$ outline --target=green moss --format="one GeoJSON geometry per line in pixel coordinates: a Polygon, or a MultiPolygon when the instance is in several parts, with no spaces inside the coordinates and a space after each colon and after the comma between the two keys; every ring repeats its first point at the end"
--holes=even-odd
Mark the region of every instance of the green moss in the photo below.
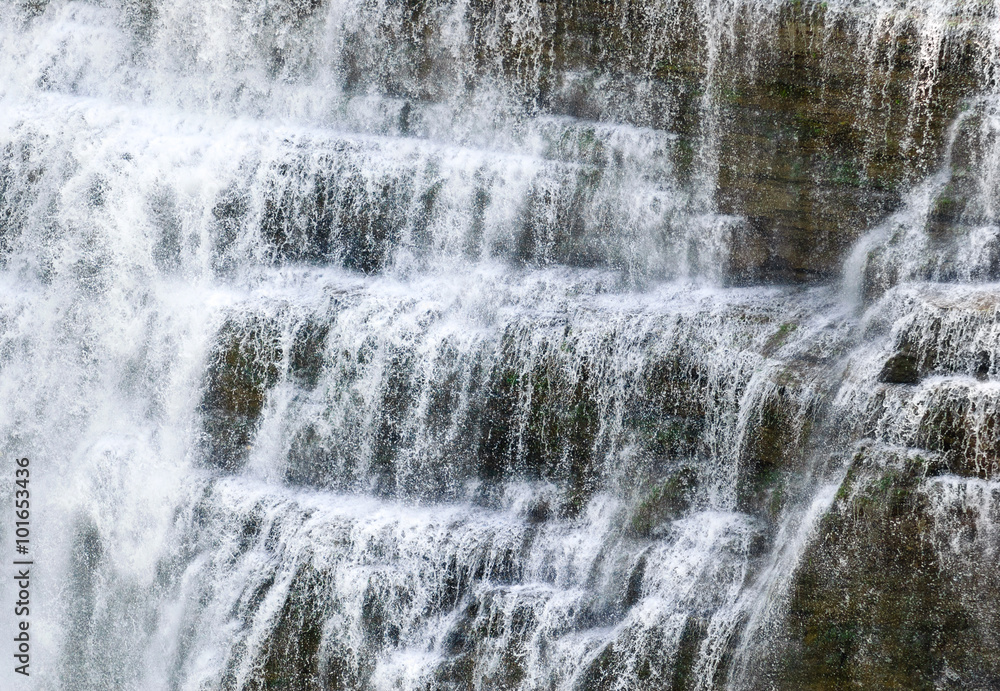
{"type": "Polygon", "coordinates": [[[731,86],[727,86],[720,89],[719,97],[724,101],[736,104],[741,101],[741,94],[739,90],[731,86]]]}
{"type": "Polygon", "coordinates": [[[585,504],[595,487],[594,466],[596,437],[602,418],[591,388],[586,362],[576,369],[568,369],[556,353],[566,350],[568,338],[553,347],[548,356],[539,358],[530,370],[520,368],[523,361],[513,348],[513,336],[490,376],[484,392],[477,456],[480,478],[491,484],[516,476],[554,481],[564,489],[564,501],[559,510],[563,515],[575,515],[585,504]]]}
{"type": "Polygon", "coordinates": [[[748,428],[740,464],[739,484],[737,490],[738,505],[744,510],[752,513],[773,516],[780,512],[785,498],[785,485],[794,461],[800,457],[811,430],[811,425],[808,416],[802,416],[792,397],[792,389],[782,386],[769,398],[762,402],[756,419],[748,428]]]}
{"type": "Polygon", "coordinates": [[[769,339],[765,345],[764,350],[765,353],[773,352],[779,348],[787,341],[788,337],[798,329],[798,324],[793,322],[785,322],[780,325],[778,329],[769,339]]]}
{"type": "Polygon", "coordinates": [[[666,418],[644,421],[640,429],[646,438],[648,447],[654,454],[671,459],[678,459],[693,456],[701,438],[704,422],[703,418],[688,418],[677,416],[671,416],[666,418]]]}
{"type": "Polygon", "coordinates": [[[503,480],[510,472],[516,451],[515,427],[519,398],[518,386],[519,378],[517,371],[502,364],[497,366],[491,375],[486,390],[480,425],[480,431],[477,451],[478,473],[482,480],[493,483],[503,480]]]}
{"type": "Polygon", "coordinates": [[[968,201],[968,197],[961,184],[961,175],[954,177],[936,197],[930,214],[933,221],[955,223],[961,218],[968,201]]]}
{"type": "Polygon", "coordinates": [[[861,188],[867,186],[867,180],[863,170],[853,161],[848,160],[835,164],[830,177],[830,181],[832,184],[850,187],[861,188]]]}

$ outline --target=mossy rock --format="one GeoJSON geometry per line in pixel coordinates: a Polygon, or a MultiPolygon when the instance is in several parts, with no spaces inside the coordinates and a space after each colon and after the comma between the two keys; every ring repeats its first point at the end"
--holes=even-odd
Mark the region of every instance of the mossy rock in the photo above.
{"type": "Polygon", "coordinates": [[[643,376],[646,388],[645,395],[648,400],[655,405],[659,415],[666,416],[679,416],[692,421],[704,418],[707,389],[705,378],[699,367],[695,356],[680,349],[674,356],[652,362],[643,376]]]}
{"type": "MultiPolygon", "coordinates": [[[[366,273],[377,273],[388,264],[409,221],[407,215],[416,194],[413,170],[401,170],[373,179],[363,171],[347,167],[335,158],[326,158],[321,166],[307,165],[304,160],[297,165],[283,164],[274,171],[272,186],[266,196],[259,222],[261,237],[269,244],[277,260],[316,261],[338,261],[346,267],[366,273]]],[[[246,223],[247,205],[237,195],[229,194],[216,206],[216,216],[227,224],[246,223]]],[[[422,205],[425,217],[431,213],[436,193],[432,184],[423,194],[422,205]]]]}
{"type": "Polygon", "coordinates": [[[572,373],[553,356],[542,358],[529,370],[524,369],[515,351],[506,349],[492,371],[485,392],[477,455],[480,478],[494,484],[516,477],[550,480],[561,485],[566,492],[560,513],[574,516],[587,501],[595,486],[596,435],[600,422],[599,410],[588,375],[588,363],[584,362],[572,373]]]}
{"type": "Polygon", "coordinates": [[[970,395],[970,390],[963,385],[950,389],[941,389],[928,399],[925,411],[918,424],[915,441],[917,445],[940,454],[948,471],[962,476],[992,479],[1000,474],[1000,411],[990,407],[983,411],[975,411],[976,403],[970,395]]]}
{"type": "MultiPolygon", "coordinates": [[[[392,252],[398,244],[401,233],[407,222],[407,215],[413,193],[413,184],[410,178],[388,179],[374,185],[368,184],[361,176],[346,181],[340,191],[337,200],[326,200],[324,207],[332,206],[338,210],[339,217],[336,221],[336,240],[344,266],[367,273],[374,273],[385,267],[391,260],[392,252]]],[[[322,227],[315,233],[322,238],[322,227]]]]}
{"type": "Polygon", "coordinates": [[[668,461],[693,458],[697,455],[702,439],[705,422],[703,417],[686,417],[674,415],[665,415],[654,406],[640,400],[632,406],[634,413],[626,417],[624,421],[627,431],[633,435],[638,443],[657,459],[668,461]]]}
{"type": "Polygon", "coordinates": [[[660,525],[669,520],[676,519],[690,508],[698,485],[698,473],[693,467],[680,467],[674,474],[661,482],[654,485],[637,503],[631,512],[628,522],[628,532],[632,535],[643,538],[652,536],[660,525]]]}
{"type": "Polygon", "coordinates": [[[466,689],[475,687],[476,652],[476,625],[480,610],[480,603],[475,598],[465,606],[451,630],[447,634],[442,648],[446,659],[435,668],[435,683],[443,689],[466,689]]]}
{"type": "Polygon", "coordinates": [[[737,500],[742,510],[774,519],[784,505],[786,487],[790,472],[796,468],[796,462],[803,456],[812,428],[812,419],[809,410],[801,410],[794,398],[794,389],[790,385],[778,387],[762,402],[756,416],[749,422],[740,459],[737,500]]]}
{"type": "MultiPolygon", "coordinates": [[[[346,95],[378,92],[401,102],[399,131],[411,132],[411,104],[432,104],[463,93],[474,100],[481,86],[500,83],[523,112],[628,124],[678,134],[690,154],[679,155],[676,166],[682,189],[699,183],[699,174],[720,169],[715,188],[718,211],[747,218],[737,250],[729,255],[730,280],[735,283],[833,280],[855,239],[901,204],[901,192],[939,163],[947,126],[967,98],[981,92],[988,78],[970,64],[981,49],[972,42],[945,40],[929,89],[923,63],[914,50],[921,43],[911,26],[874,27],[874,34],[820,2],[790,2],[755,15],[756,22],[737,11],[732,17],[731,34],[715,37],[695,4],[658,5],[587,0],[537,3],[530,20],[493,2],[469,2],[463,17],[468,42],[463,51],[453,52],[434,3],[412,2],[381,14],[383,20],[348,29],[341,42],[341,88],[346,95]],[[720,41],[710,68],[704,57],[708,40],[720,41]],[[879,64],[876,70],[857,70],[859,54],[879,64]]],[[[436,179],[417,190],[413,177],[401,172],[372,181],[358,171],[339,170],[333,154],[311,181],[296,178],[288,184],[309,199],[295,201],[280,188],[294,173],[280,170],[260,228],[280,255],[314,259],[340,257],[344,264],[365,272],[382,270],[407,227],[419,246],[440,201],[436,179]]],[[[590,200],[593,179],[573,182],[547,200],[544,189],[530,192],[512,252],[536,260],[588,264],[601,260],[602,223],[582,211],[590,200]],[[546,233],[556,233],[554,245],[543,242],[546,233]]],[[[585,166],[606,167],[605,153],[587,141],[587,130],[569,144],[585,166]]],[[[960,215],[960,195],[947,195],[936,214],[942,220],[960,215]]],[[[297,22],[313,14],[313,2],[301,2],[279,12],[297,22]]],[[[276,48],[275,69],[280,72],[283,56],[276,48]]]]}
{"type": "MultiPolygon", "coordinates": [[[[604,174],[600,168],[585,165],[571,174],[553,190],[548,186],[530,191],[523,207],[518,231],[512,249],[514,258],[522,262],[540,264],[555,262],[581,267],[588,267],[617,262],[615,258],[607,256],[604,235],[609,230],[602,226],[600,221],[588,217],[594,195],[604,174]]],[[[507,254],[507,248],[493,248],[499,254],[507,254]]]]}
{"type": "Polygon", "coordinates": [[[266,321],[254,319],[247,322],[228,321],[221,329],[216,339],[217,344],[211,356],[201,407],[209,462],[220,469],[231,471],[239,469],[246,457],[264,407],[267,393],[279,379],[283,354],[277,328],[266,321]]]}
{"type": "Polygon", "coordinates": [[[878,382],[894,384],[915,384],[924,378],[939,371],[939,349],[949,347],[939,341],[942,328],[942,321],[940,317],[931,319],[929,325],[925,325],[923,321],[918,321],[919,330],[915,332],[913,327],[904,330],[898,336],[891,353],[885,362],[878,376],[878,382]]]}
{"type": "Polygon", "coordinates": [[[502,365],[495,368],[491,374],[486,391],[477,451],[479,477],[488,482],[499,482],[510,475],[516,451],[515,428],[519,397],[518,389],[520,380],[518,372],[511,367],[502,365]]]}
{"type": "Polygon", "coordinates": [[[308,321],[300,326],[297,330],[289,354],[289,371],[299,384],[308,389],[316,388],[322,373],[324,362],[324,349],[330,325],[314,321],[308,321]]]}
{"type": "Polygon", "coordinates": [[[787,648],[786,665],[779,688],[800,689],[937,689],[950,672],[968,679],[995,676],[1000,669],[1000,655],[978,643],[960,593],[954,592],[951,577],[926,534],[933,520],[927,496],[919,489],[930,463],[921,457],[864,451],[857,456],[832,509],[819,526],[819,534],[800,561],[791,590],[789,629],[793,643],[787,648]]]}
{"type": "Polygon", "coordinates": [[[286,600],[263,647],[263,654],[258,673],[244,687],[253,691],[351,691],[364,687],[364,678],[351,651],[341,649],[324,639],[324,621],[332,604],[327,596],[328,588],[323,574],[306,562],[298,568],[290,586],[286,600]]]}
{"type": "Polygon", "coordinates": [[[878,376],[878,381],[883,383],[898,384],[916,384],[921,377],[918,358],[907,351],[895,353],[887,359],[878,376]]]}
{"type": "Polygon", "coordinates": [[[762,352],[766,355],[770,355],[782,347],[798,329],[799,325],[793,321],[781,323],[765,344],[762,352]]]}
{"type": "Polygon", "coordinates": [[[473,598],[465,605],[451,630],[446,634],[444,649],[447,658],[436,670],[434,688],[453,689],[487,688],[502,691],[518,689],[528,674],[525,666],[531,637],[539,623],[531,600],[509,607],[504,592],[488,591],[473,598]],[[492,653],[501,639],[505,644],[496,657],[492,653]]]}
{"type": "Polygon", "coordinates": [[[404,609],[410,604],[411,594],[406,588],[392,582],[392,578],[386,578],[377,572],[369,580],[364,596],[361,612],[361,627],[368,646],[373,650],[399,646],[402,631],[396,609],[404,609]]]}
{"type": "MultiPolygon", "coordinates": [[[[285,475],[286,481],[290,483],[317,486],[324,486],[330,479],[330,474],[335,467],[332,458],[333,454],[327,445],[328,440],[319,433],[314,425],[308,425],[294,434],[290,447],[285,475]]],[[[349,485],[352,478],[344,477],[340,479],[342,484],[349,485]]]]}
{"type": "Polygon", "coordinates": [[[626,635],[606,644],[580,674],[577,682],[572,688],[576,691],[613,691],[619,689],[671,689],[682,691],[692,688],[695,680],[690,678],[690,670],[703,632],[698,625],[686,626],[675,660],[665,652],[673,647],[673,641],[668,639],[661,630],[644,631],[641,638],[631,638],[626,635]],[[619,652],[619,648],[626,646],[631,649],[619,652]]]}
{"type": "Polygon", "coordinates": [[[390,496],[401,490],[397,471],[400,452],[407,448],[407,421],[415,401],[417,390],[413,382],[415,354],[404,347],[393,347],[384,355],[387,360],[381,392],[381,399],[375,426],[375,431],[368,471],[375,481],[374,491],[390,496]]]}

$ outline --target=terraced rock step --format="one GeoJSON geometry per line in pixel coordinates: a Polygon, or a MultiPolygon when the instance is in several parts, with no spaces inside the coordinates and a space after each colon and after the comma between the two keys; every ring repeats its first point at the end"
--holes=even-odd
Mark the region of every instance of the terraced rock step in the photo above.
{"type": "Polygon", "coordinates": [[[1000,678],[1000,662],[996,655],[997,601],[991,596],[997,585],[991,569],[980,570],[976,560],[991,561],[997,550],[996,515],[997,484],[952,476],[928,477],[930,459],[911,451],[873,446],[858,453],[830,514],[819,527],[826,538],[807,550],[795,580],[789,617],[794,652],[784,674],[788,687],[895,686],[918,689],[944,688],[992,689],[1000,678]]]}
{"type": "Polygon", "coordinates": [[[708,3],[545,2],[517,0],[501,3],[414,2],[406,5],[289,1],[211,9],[187,0],[96,5],[74,2],[22,6],[6,20],[4,71],[12,76],[6,91],[66,94],[133,104],[160,104],[193,112],[265,117],[368,134],[417,137],[496,150],[535,151],[553,122],[566,115],[589,122],[553,145],[585,170],[547,174],[456,160],[448,154],[408,162],[384,150],[375,156],[334,150],[303,163],[243,159],[240,180],[257,178],[267,186],[249,196],[239,183],[219,208],[224,219],[250,212],[249,222],[295,255],[343,254],[348,264],[367,271],[380,268],[399,236],[477,255],[503,245],[501,255],[580,264],[609,263],[659,274],[706,273],[740,284],[831,280],[855,239],[905,201],[904,191],[937,166],[946,148],[948,126],[967,100],[989,90],[996,68],[995,2],[944,4],[730,2],[708,3]],[[644,128],[646,141],[675,137],[668,151],[646,150],[640,169],[619,170],[615,148],[602,133],[624,125],[644,128]],[[497,237],[491,231],[499,210],[505,226],[497,237]],[[490,193],[497,180],[507,181],[506,193],[490,193]],[[698,221],[705,216],[741,219],[736,222],[698,221]],[[31,38],[21,48],[17,31],[31,38]],[[703,247],[693,238],[713,236],[703,247]],[[457,177],[463,189],[449,192],[457,177]]]}
{"type": "Polygon", "coordinates": [[[508,142],[509,151],[474,148],[418,138],[394,138],[272,123],[234,123],[201,116],[166,116],[148,109],[129,109],[62,97],[9,113],[0,183],[10,211],[0,218],[0,232],[6,252],[45,252],[49,237],[66,237],[84,223],[97,232],[134,233],[127,242],[145,244],[143,261],[166,273],[207,263],[198,270],[230,274],[255,265],[300,261],[337,264],[362,273],[404,273],[445,263],[466,263],[494,259],[537,266],[556,263],[619,268],[636,282],[706,271],[725,261],[727,241],[738,220],[691,208],[673,173],[675,137],[666,133],[564,118],[541,118],[526,125],[522,143],[508,142]],[[151,130],[159,133],[153,146],[143,138],[151,130]],[[88,209],[84,219],[71,209],[88,209]],[[95,152],[87,142],[102,142],[95,152]]]}
{"type": "Polygon", "coordinates": [[[458,504],[419,508],[352,495],[294,492],[237,480],[221,480],[206,485],[186,527],[194,544],[210,533],[216,543],[211,561],[191,561],[181,597],[194,628],[193,648],[225,657],[224,686],[266,689],[290,684],[306,688],[365,689],[397,684],[452,689],[591,683],[613,674],[639,674],[642,679],[668,679],[674,672],[669,651],[683,645],[689,610],[709,616],[745,578],[744,559],[759,530],[747,515],[697,511],[674,524],[669,536],[651,544],[622,535],[621,506],[605,495],[577,519],[539,518],[536,508],[553,490],[545,484],[513,485],[494,511],[458,504]],[[232,612],[232,624],[224,641],[207,624],[219,609],[232,612]]]}
{"type": "MultiPolygon", "coordinates": [[[[404,285],[385,279],[357,280],[336,272],[302,269],[277,272],[230,311],[215,338],[202,404],[211,463],[230,471],[253,463],[254,446],[287,455],[286,478],[294,482],[341,489],[360,487],[387,493],[428,497],[467,496],[472,482],[484,499],[495,484],[527,479],[555,481],[565,492],[554,511],[574,515],[599,487],[617,486],[629,494],[649,485],[655,496],[683,476],[692,506],[749,504],[762,511],[787,461],[802,448],[816,398],[824,393],[824,368],[842,352],[848,322],[815,314],[830,293],[776,291],[768,300],[746,291],[694,291],[666,287],[639,297],[620,292],[614,274],[557,270],[509,275],[485,270],[463,279],[426,279],[404,285]]],[[[660,515],[659,500],[652,500],[639,524],[660,515]]]]}

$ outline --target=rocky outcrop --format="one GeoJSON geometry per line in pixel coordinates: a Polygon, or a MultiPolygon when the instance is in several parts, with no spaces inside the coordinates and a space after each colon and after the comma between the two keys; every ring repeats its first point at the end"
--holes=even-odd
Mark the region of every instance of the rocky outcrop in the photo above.
{"type": "Polygon", "coordinates": [[[819,536],[799,565],[791,595],[789,626],[793,640],[782,688],[809,689],[882,688],[931,689],[947,688],[988,689],[1000,684],[1000,661],[993,624],[1000,612],[989,587],[970,594],[963,570],[967,563],[950,557],[948,529],[952,527],[946,513],[958,509],[957,505],[944,508],[934,495],[939,491],[927,475],[934,465],[927,457],[868,447],[857,454],[834,505],[819,527],[819,536]]]}
{"type": "Polygon", "coordinates": [[[213,464],[225,470],[238,470],[246,458],[263,409],[268,391],[278,380],[282,351],[274,325],[263,319],[254,319],[248,324],[235,321],[226,324],[219,333],[217,346],[210,364],[201,406],[204,417],[205,436],[208,448],[208,457],[213,464]]]}

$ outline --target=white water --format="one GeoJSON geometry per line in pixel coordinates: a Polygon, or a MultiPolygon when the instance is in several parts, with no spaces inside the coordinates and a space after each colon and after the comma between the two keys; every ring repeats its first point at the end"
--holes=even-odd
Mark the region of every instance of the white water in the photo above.
{"type": "MultiPolygon", "coordinates": [[[[761,63],[781,9],[772,3],[696,3],[703,89],[693,174],[682,174],[680,137],[661,128],[676,114],[650,74],[691,26],[673,2],[618,9],[636,65],[631,77],[550,68],[552,2],[439,3],[331,2],[135,2],[4,3],[0,17],[0,444],[5,458],[31,456],[34,505],[33,661],[31,687],[3,667],[4,684],[44,689],[260,688],[297,673],[332,688],[647,688],[674,683],[681,654],[693,656],[687,684],[697,688],[751,688],[780,626],[789,581],[862,436],[905,446],[927,445],[920,423],[944,396],[966,407],[973,474],[991,478],[989,437],[997,403],[995,343],[996,287],[920,283],[995,280],[996,115],[989,95],[973,103],[949,136],[979,128],[963,163],[970,201],[944,250],[926,240],[928,210],[951,179],[956,148],[899,212],[858,246],[846,288],[724,288],[731,239],[743,220],[718,213],[712,200],[719,171],[720,69],[737,54],[736,30],[749,23],[761,63]],[[777,415],[795,477],[755,489],[758,429],[777,415]],[[879,371],[904,338],[935,356],[915,388],[880,384],[879,371]],[[860,317],[851,298],[873,265],[882,271],[860,317]],[[584,84],[590,102],[576,118],[560,109],[584,84]],[[650,509],[648,498],[677,490],[676,506],[650,509]]],[[[973,69],[985,94],[996,92],[996,5],[829,3],[826,42],[838,26],[858,45],[871,75],[871,141],[878,141],[879,71],[892,67],[886,39],[913,33],[917,58],[908,138],[920,139],[942,55],[974,38],[973,69]]],[[[972,565],[988,530],[967,545],[948,542],[950,506],[974,503],[984,524],[996,525],[989,479],[928,479],[945,548],[972,565]]]]}

